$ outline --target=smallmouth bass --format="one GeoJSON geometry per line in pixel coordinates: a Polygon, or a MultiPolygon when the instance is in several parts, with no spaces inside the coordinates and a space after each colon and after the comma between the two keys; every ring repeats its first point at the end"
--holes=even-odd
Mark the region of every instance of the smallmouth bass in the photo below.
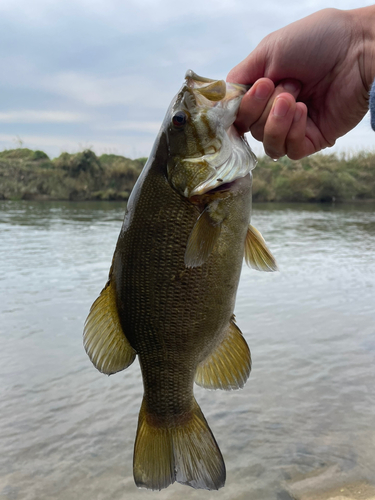
{"type": "Polygon", "coordinates": [[[251,365],[250,351],[234,319],[233,311],[243,258],[254,268],[267,271],[276,271],[276,263],[259,232],[250,225],[252,171],[257,162],[245,139],[239,135],[233,125],[240,102],[247,87],[201,77],[189,70],[182,87],[171,103],[149,158],[130,196],[106,286],[92,306],[84,327],[84,346],[89,357],[98,370],[108,375],[127,368],[138,354],[144,385],[144,395],[140,411],[134,451],[133,471],[136,486],[159,490],[176,481],[196,488],[218,489],[225,484],[225,466],[221,452],[193,393],[194,382],[206,388],[230,390],[243,387],[250,373],[251,365]]]}

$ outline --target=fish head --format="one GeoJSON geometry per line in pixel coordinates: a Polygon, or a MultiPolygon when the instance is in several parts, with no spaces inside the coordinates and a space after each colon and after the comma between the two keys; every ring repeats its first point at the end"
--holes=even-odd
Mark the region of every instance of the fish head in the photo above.
{"type": "Polygon", "coordinates": [[[167,138],[168,154],[167,176],[170,183],[181,195],[188,198],[203,195],[210,191],[247,175],[256,164],[256,159],[244,137],[239,135],[233,124],[235,120],[241,100],[249,87],[238,84],[226,83],[222,80],[214,80],[198,76],[193,71],[188,70],[185,77],[185,82],[169,108],[164,124],[167,138]]]}

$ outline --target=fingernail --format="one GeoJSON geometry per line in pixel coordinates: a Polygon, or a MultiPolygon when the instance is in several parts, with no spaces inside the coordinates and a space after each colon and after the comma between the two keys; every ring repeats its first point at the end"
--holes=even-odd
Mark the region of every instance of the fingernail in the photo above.
{"type": "Polygon", "coordinates": [[[268,98],[271,92],[269,86],[264,84],[258,84],[256,87],[254,96],[258,99],[264,100],[264,99],[268,98]]]}
{"type": "Polygon", "coordinates": [[[300,119],[302,115],[302,111],[298,106],[295,111],[294,118],[293,117],[293,122],[298,122],[300,119]]]}
{"type": "Polygon", "coordinates": [[[286,115],[290,108],[289,102],[284,99],[281,96],[280,98],[276,98],[275,101],[273,108],[273,114],[278,117],[283,117],[286,115]]]}
{"type": "Polygon", "coordinates": [[[293,94],[299,92],[299,91],[301,87],[300,83],[297,81],[288,81],[282,84],[282,85],[285,91],[290,93],[293,94]]]}

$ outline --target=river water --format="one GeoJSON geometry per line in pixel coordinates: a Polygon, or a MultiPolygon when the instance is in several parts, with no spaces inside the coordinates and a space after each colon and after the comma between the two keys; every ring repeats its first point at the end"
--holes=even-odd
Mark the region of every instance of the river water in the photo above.
{"type": "Polygon", "coordinates": [[[278,261],[280,273],[260,273],[244,267],[237,298],[236,311],[237,321],[251,349],[253,362],[252,374],[244,389],[232,392],[208,391],[196,387],[196,396],[224,455],[227,469],[227,485],[218,492],[197,491],[177,483],[160,492],[137,490],[132,479],[132,452],[142,391],[140,370],[137,361],[125,371],[110,377],[100,374],[91,364],[82,347],[82,327],[89,309],[105,282],[124,212],[124,205],[116,203],[4,202],[0,206],[0,497],[9,500],[79,500],[156,499],[281,500],[287,497],[284,491],[285,481],[323,466],[338,464],[343,471],[352,471],[360,479],[375,480],[375,205],[293,205],[259,204],[254,205],[253,223],[262,232],[278,261]]]}

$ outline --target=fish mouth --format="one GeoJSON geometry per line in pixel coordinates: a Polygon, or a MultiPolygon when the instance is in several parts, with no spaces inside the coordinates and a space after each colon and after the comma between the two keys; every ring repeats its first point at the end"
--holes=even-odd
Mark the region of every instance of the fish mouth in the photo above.
{"type": "Polygon", "coordinates": [[[235,179],[245,177],[256,164],[256,159],[244,137],[239,135],[233,124],[242,98],[250,87],[245,85],[231,83],[227,83],[223,80],[218,80],[202,77],[191,70],[187,70],[185,77],[185,92],[184,103],[191,113],[201,109],[208,109],[207,113],[214,113],[220,123],[218,129],[218,135],[214,142],[207,144],[203,156],[190,157],[183,160],[197,166],[198,171],[204,165],[208,166],[210,173],[205,180],[197,185],[188,187],[185,191],[185,196],[199,196],[233,182],[235,179]]]}
{"type": "MultiPolygon", "coordinates": [[[[252,152],[245,138],[241,136],[233,125],[242,99],[249,87],[239,84],[227,83],[223,80],[218,80],[202,77],[188,69],[185,76],[185,82],[176,97],[171,109],[172,117],[178,116],[182,112],[186,123],[189,124],[188,135],[179,137],[186,137],[186,142],[176,140],[176,150],[168,149],[171,153],[171,161],[168,172],[172,184],[179,193],[187,198],[203,195],[216,189],[220,190],[222,186],[228,185],[237,179],[245,177],[256,165],[256,157],[252,152]],[[186,150],[181,154],[178,148],[180,146],[186,150]]],[[[177,137],[176,129],[168,125],[171,137],[177,137]]]]}
{"type": "Polygon", "coordinates": [[[215,80],[201,77],[195,73],[191,70],[187,70],[185,77],[187,86],[193,91],[196,97],[202,96],[206,99],[213,102],[217,102],[222,100],[226,95],[226,85],[224,80],[215,80]]]}
{"type": "Polygon", "coordinates": [[[228,103],[237,97],[240,98],[244,95],[251,86],[241,85],[243,84],[227,83],[223,80],[215,80],[199,76],[193,71],[189,69],[185,75],[186,83],[187,87],[193,91],[194,95],[197,99],[197,104],[207,104],[209,100],[213,105],[220,102],[223,107],[228,103]],[[208,101],[202,102],[201,97],[208,101]]]}

